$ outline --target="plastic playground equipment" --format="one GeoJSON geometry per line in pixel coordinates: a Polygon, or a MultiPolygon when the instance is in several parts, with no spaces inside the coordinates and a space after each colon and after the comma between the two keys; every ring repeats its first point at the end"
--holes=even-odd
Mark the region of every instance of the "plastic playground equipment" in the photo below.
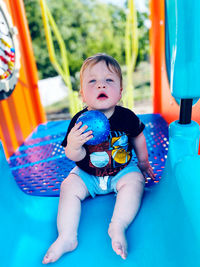
{"type": "MultiPolygon", "coordinates": [[[[79,234],[79,246],[75,251],[64,256],[51,266],[93,266],[164,267],[190,266],[195,267],[200,267],[199,251],[200,247],[200,202],[199,198],[200,186],[200,159],[198,152],[200,131],[199,130],[200,117],[198,113],[200,92],[199,59],[200,31],[198,24],[200,8],[199,0],[190,1],[184,0],[150,0],[152,28],[150,36],[152,65],[153,69],[152,84],[154,91],[154,114],[140,115],[146,125],[145,132],[148,144],[149,156],[156,175],[157,184],[153,186],[150,180],[145,193],[143,203],[140,212],[128,231],[129,254],[127,260],[123,261],[112,250],[107,232],[107,228],[111,217],[115,198],[113,194],[101,197],[97,197],[93,200],[88,199],[83,203],[79,234]]],[[[74,163],[66,159],[63,148],[59,145],[65,133],[69,121],[46,122],[45,114],[40,101],[37,84],[37,74],[22,0],[2,0],[0,4],[0,20],[5,29],[0,36],[1,59],[0,87],[2,98],[0,102],[0,177],[1,181],[0,192],[0,236],[1,266],[12,267],[38,267],[43,266],[41,262],[46,250],[56,237],[56,217],[60,184],[74,165],[74,163]],[[18,31],[19,46],[15,46],[16,31],[9,31],[13,24],[18,31]],[[21,64],[15,63],[19,54],[21,64]],[[14,76],[9,89],[10,79],[14,76]],[[15,58],[12,53],[16,54],[15,58]]]]}

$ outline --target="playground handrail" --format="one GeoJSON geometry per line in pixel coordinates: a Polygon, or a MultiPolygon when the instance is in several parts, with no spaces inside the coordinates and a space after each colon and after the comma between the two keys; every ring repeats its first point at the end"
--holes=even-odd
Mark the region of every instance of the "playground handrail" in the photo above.
{"type": "Polygon", "coordinates": [[[126,58],[127,76],[127,84],[125,93],[123,96],[122,101],[124,105],[131,109],[133,108],[134,104],[134,95],[133,74],[136,63],[136,61],[138,54],[138,39],[137,18],[137,12],[135,7],[134,0],[129,0],[128,3],[128,11],[126,23],[125,38],[125,54],[126,58]]]}

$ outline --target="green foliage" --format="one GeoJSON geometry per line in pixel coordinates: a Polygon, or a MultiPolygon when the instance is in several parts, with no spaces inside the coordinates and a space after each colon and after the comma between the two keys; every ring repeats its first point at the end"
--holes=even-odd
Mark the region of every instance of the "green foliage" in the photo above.
{"type": "Polygon", "coordinates": [[[145,25],[145,21],[149,20],[148,19],[148,14],[146,13],[136,13],[138,14],[137,18],[138,22],[138,29],[139,47],[137,62],[137,66],[141,61],[147,60],[149,56],[149,30],[145,25]]]}
{"type": "MultiPolygon", "coordinates": [[[[71,76],[76,77],[84,59],[93,54],[100,52],[108,53],[117,59],[121,65],[125,64],[125,49],[124,41],[126,17],[126,9],[110,4],[105,4],[101,3],[97,0],[61,0],[57,1],[53,0],[47,0],[47,4],[58,27],[67,49],[71,76]]],[[[57,75],[57,74],[50,62],[46,43],[40,7],[39,0],[24,0],[25,7],[31,35],[33,47],[40,79],[57,75]]],[[[139,60],[143,60],[146,54],[148,54],[148,30],[144,28],[144,23],[140,14],[138,14],[139,30],[139,60]]],[[[55,42],[56,53],[57,59],[61,61],[59,50],[56,41],[55,42]]]]}

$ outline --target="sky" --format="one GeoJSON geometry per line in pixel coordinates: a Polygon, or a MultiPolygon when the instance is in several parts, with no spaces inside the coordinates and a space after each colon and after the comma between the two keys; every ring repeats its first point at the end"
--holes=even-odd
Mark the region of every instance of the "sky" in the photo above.
{"type": "MultiPolygon", "coordinates": [[[[135,3],[137,10],[142,12],[142,11],[146,10],[145,4],[145,0],[135,0],[135,3]]],[[[121,6],[122,7],[124,6],[125,0],[101,0],[101,2],[110,3],[121,6]]]]}

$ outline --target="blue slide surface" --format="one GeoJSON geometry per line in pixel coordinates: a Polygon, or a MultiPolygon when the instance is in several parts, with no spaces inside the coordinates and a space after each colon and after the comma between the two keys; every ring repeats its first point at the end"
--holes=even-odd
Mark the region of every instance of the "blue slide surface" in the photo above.
{"type": "MultiPolygon", "coordinates": [[[[87,266],[91,267],[96,266],[122,266],[141,267],[160,266],[164,267],[191,266],[196,267],[200,266],[199,252],[198,217],[199,206],[197,197],[192,193],[192,187],[198,188],[200,180],[198,168],[199,158],[195,155],[196,151],[193,152],[194,136],[198,139],[198,128],[196,124],[192,124],[190,134],[192,134],[192,138],[187,138],[187,132],[183,132],[182,137],[183,139],[180,145],[180,130],[178,130],[178,137],[176,141],[176,131],[177,124],[172,129],[171,145],[169,151],[166,166],[159,183],[146,189],[141,209],[138,215],[127,231],[127,237],[129,246],[128,251],[129,252],[127,260],[123,260],[113,252],[107,230],[111,218],[115,200],[115,195],[99,196],[94,199],[88,199],[82,203],[82,212],[79,230],[79,243],[78,247],[74,252],[66,254],[57,262],[51,266],[87,266]],[[191,169],[188,170],[191,178],[188,188],[179,185],[185,180],[179,177],[181,172],[177,170],[182,169],[181,165],[192,164],[193,160],[187,159],[187,163],[179,160],[179,157],[184,158],[188,150],[195,163],[194,174],[191,169]],[[175,153],[174,151],[185,151],[181,148],[184,141],[186,152],[175,153]],[[178,160],[179,164],[175,164],[178,160]]],[[[1,245],[0,249],[1,253],[1,266],[14,267],[38,267],[43,266],[42,259],[47,249],[57,236],[56,227],[56,220],[58,201],[59,197],[35,196],[24,193],[17,184],[14,178],[10,167],[5,159],[2,146],[0,147],[0,175],[1,179],[0,196],[1,201],[0,210],[1,214],[0,227],[1,245]]]]}

